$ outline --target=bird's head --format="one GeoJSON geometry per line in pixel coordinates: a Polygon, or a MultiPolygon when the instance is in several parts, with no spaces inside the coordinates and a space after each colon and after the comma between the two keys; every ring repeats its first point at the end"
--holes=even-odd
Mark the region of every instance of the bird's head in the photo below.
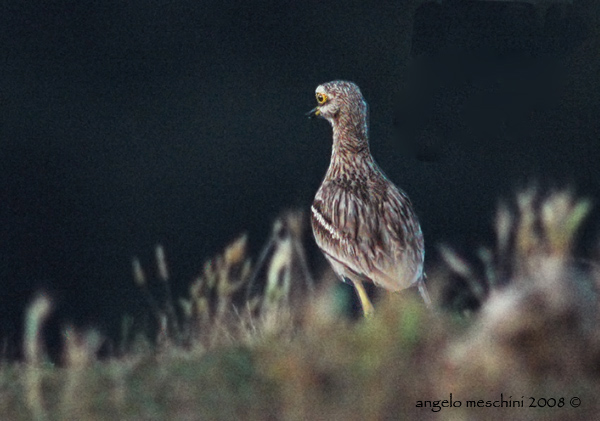
{"type": "Polygon", "coordinates": [[[307,114],[310,118],[317,117],[322,117],[328,120],[334,127],[342,120],[346,120],[355,124],[360,124],[366,121],[367,105],[358,86],[352,82],[344,81],[333,81],[317,86],[315,94],[318,105],[307,114]]]}

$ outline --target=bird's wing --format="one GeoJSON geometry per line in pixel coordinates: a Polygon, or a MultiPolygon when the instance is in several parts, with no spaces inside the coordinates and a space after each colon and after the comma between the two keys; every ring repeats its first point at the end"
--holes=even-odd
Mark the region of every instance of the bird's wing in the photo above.
{"type": "Polygon", "coordinates": [[[420,279],[423,270],[424,250],[424,244],[422,232],[417,218],[413,210],[412,205],[406,194],[390,183],[387,187],[385,196],[380,203],[381,210],[378,214],[380,221],[380,235],[382,239],[381,254],[373,256],[374,260],[373,281],[389,289],[400,290],[408,287],[420,279]]]}
{"type": "Polygon", "coordinates": [[[317,195],[311,211],[311,221],[317,243],[329,259],[337,262],[336,269],[339,276],[366,278],[387,289],[396,291],[406,288],[416,281],[415,276],[422,271],[422,258],[413,253],[413,246],[422,251],[422,236],[415,218],[409,202],[405,195],[393,186],[384,190],[375,190],[366,195],[355,194],[351,190],[331,187],[317,195]],[[345,267],[347,273],[338,273],[345,267]],[[417,241],[412,246],[408,241],[417,241]]]}

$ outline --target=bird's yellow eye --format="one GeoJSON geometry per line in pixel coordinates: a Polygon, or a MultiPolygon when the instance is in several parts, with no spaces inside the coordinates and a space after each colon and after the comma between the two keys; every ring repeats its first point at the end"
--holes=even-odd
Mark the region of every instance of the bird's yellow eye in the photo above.
{"type": "Polygon", "coordinates": [[[327,95],[321,93],[317,93],[316,96],[317,101],[319,105],[320,105],[324,104],[327,100],[327,95]]]}

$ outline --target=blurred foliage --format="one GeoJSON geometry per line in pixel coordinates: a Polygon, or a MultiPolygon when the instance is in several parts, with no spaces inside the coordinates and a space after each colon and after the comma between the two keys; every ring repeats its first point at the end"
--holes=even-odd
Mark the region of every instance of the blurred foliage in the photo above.
{"type": "MultiPolygon", "coordinates": [[[[437,309],[430,312],[413,294],[381,294],[373,318],[353,320],[344,314],[344,296],[339,294],[332,276],[325,274],[317,284],[312,281],[302,246],[302,215],[288,212],[275,222],[271,237],[255,264],[247,255],[245,235],[236,240],[204,266],[202,273],[191,283],[188,296],[175,301],[168,289],[169,275],[164,250],[157,248],[157,279],[151,281],[136,258],[133,262],[134,280],[148,299],[149,309],[160,323],[156,338],[146,338],[129,331],[118,354],[101,360],[95,357],[102,339],[95,331],[81,332],[69,325],[64,331],[64,357],[59,367],[46,362],[39,332],[52,303],[38,297],[29,308],[25,338],[28,358],[25,362],[0,364],[0,412],[2,420],[35,419],[184,419],[284,419],[288,420],[351,419],[596,419],[600,406],[595,400],[600,390],[600,338],[597,288],[600,282],[598,265],[573,257],[576,235],[591,208],[589,201],[577,199],[568,191],[558,191],[544,196],[531,189],[519,193],[514,204],[501,203],[496,216],[496,245],[478,250],[479,261],[472,263],[447,246],[439,248],[442,262],[428,273],[437,309]],[[157,282],[165,288],[161,300],[150,291],[149,282],[157,282]],[[512,407],[498,407],[502,400],[512,407]],[[455,406],[446,408],[451,397],[455,406]]],[[[131,330],[129,321],[124,323],[124,330],[131,330]]]]}

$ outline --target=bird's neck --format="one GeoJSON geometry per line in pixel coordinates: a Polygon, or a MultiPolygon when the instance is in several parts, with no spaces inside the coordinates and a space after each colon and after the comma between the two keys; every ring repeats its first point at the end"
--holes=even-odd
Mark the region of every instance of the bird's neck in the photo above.
{"type": "Polygon", "coordinates": [[[365,121],[354,124],[332,124],[333,128],[333,142],[331,159],[328,174],[337,177],[342,177],[351,173],[354,168],[367,166],[368,168],[373,160],[370,152],[367,134],[367,126],[365,121]]]}
{"type": "Polygon", "coordinates": [[[360,154],[364,153],[369,154],[368,131],[366,116],[362,114],[359,115],[347,113],[335,117],[330,120],[333,130],[333,155],[340,154],[360,154]]]}

